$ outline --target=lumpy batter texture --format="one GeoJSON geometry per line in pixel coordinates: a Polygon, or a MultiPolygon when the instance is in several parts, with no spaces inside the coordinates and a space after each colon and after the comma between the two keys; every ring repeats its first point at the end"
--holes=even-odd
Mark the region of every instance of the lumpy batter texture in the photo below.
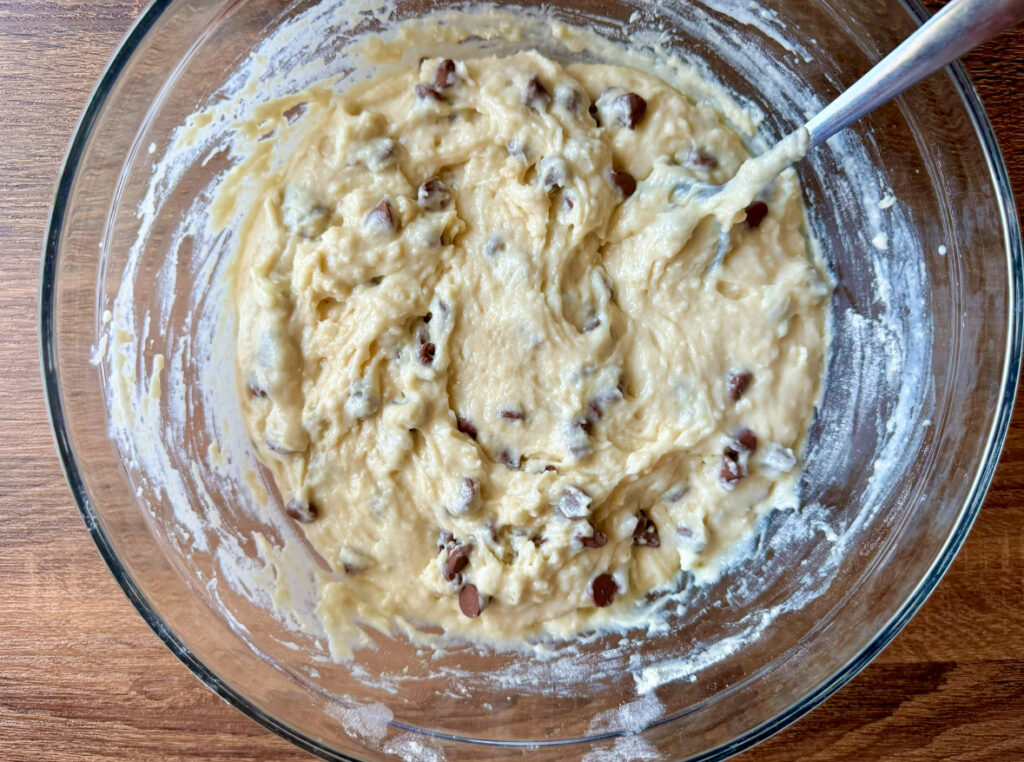
{"type": "Polygon", "coordinates": [[[652,75],[619,66],[560,64],[528,51],[506,58],[425,61],[334,97],[283,172],[257,179],[268,189],[244,230],[237,274],[239,386],[246,423],[287,509],[334,572],[318,610],[328,629],[346,629],[354,620],[385,626],[438,627],[457,635],[509,641],[629,622],[644,597],[677,584],[682,571],[713,578],[724,555],[770,507],[791,504],[800,447],[818,397],[826,340],[827,280],[805,237],[799,186],[791,170],[738,209],[722,211],[702,188],[733,176],[748,152],[712,106],[695,102],[652,75]]]}

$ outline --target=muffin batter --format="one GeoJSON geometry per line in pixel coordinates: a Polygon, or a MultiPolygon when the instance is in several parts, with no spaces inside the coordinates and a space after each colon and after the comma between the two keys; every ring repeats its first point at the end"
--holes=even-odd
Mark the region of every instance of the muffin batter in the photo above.
{"type": "Polygon", "coordinates": [[[261,181],[268,189],[243,231],[236,278],[239,386],[245,422],[288,512],[334,572],[317,611],[329,630],[348,630],[352,623],[441,628],[451,634],[505,641],[629,622],[639,600],[676,582],[682,570],[706,580],[767,508],[792,504],[799,448],[818,399],[826,342],[827,279],[803,232],[803,210],[795,174],[788,170],[754,200],[756,182],[718,197],[700,189],[730,179],[748,156],[742,140],[710,105],[694,102],[651,74],[610,65],[561,65],[530,51],[503,59],[425,60],[411,70],[394,71],[334,98],[286,169],[261,181]]]}

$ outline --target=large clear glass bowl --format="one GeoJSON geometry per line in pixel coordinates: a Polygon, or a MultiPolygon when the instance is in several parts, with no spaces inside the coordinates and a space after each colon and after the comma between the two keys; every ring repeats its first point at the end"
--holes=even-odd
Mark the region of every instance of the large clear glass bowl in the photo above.
{"type": "MultiPolygon", "coordinates": [[[[138,378],[147,379],[155,353],[169,357],[199,324],[192,316],[215,308],[194,290],[198,261],[216,266],[228,252],[173,238],[183,213],[231,158],[214,150],[184,173],[152,216],[144,205],[152,164],[174,128],[211,99],[260,41],[311,4],[273,0],[158,0],[145,12],[112,61],[84,113],[60,180],[43,261],[40,312],[43,369],[56,442],[73,492],[100,551],[126,593],[158,635],[205,684],[260,723],[312,752],[331,759],[506,759],[528,752],[536,759],[719,759],[750,746],[798,718],[852,678],[895,636],[938,582],[967,534],[992,477],[1012,408],[1021,342],[1021,245],[1005,168],[978,98],[959,66],[936,75],[817,150],[799,166],[811,226],[838,281],[831,312],[835,334],[824,397],[808,442],[802,513],[770,515],[746,556],[717,584],[689,591],[668,632],[629,639],[608,636],[542,663],[524,663],[523,656],[458,647],[437,655],[384,636],[349,664],[324,660],[321,640],[296,634],[270,615],[266,601],[226,579],[222,552],[230,538],[243,558],[256,558],[252,532],[280,533],[246,508],[250,494],[220,477],[210,450],[209,416],[187,382],[200,383],[198,362],[233,373],[232,358],[178,356],[166,372],[186,382],[165,392],[185,396],[185,423],[166,427],[167,465],[179,469],[188,506],[155,484],[144,453],[130,457],[110,435],[109,368],[101,359],[104,315],[122,284],[134,245],[138,267],[128,274],[140,322],[150,307],[153,320],[137,360],[138,378]],[[161,301],[170,273],[176,299],[161,301]],[[183,526],[184,510],[199,523],[183,526]]],[[[647,3],[636,0],[564,0],[549,6],[563,20],[595,24],[611,38],[632,39],[643,28],[662,28],[665,43],[767,116],[761,134],[770,141],[851,83],[925,16],[917,2],[848,3],[843,0],[766,0],[763,8],[718,0],[647,3]]],[[[340,53],[352,30],[342,25],[323,29],[322,43],[277,66],[340,53]]],[[[445,4],[399,0],[398,16],[421,15],[445,4]]]]}

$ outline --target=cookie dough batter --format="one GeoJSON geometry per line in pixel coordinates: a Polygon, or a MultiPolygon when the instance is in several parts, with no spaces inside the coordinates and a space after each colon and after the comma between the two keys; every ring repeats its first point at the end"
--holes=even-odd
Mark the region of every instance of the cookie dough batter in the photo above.
{"type": "Polygon", "coordinates": [[[682,570],[713,578],[724,556],[769,507],[791,505],[800,446],[818,398],[827,342],[824,308],[831,289],[804,233],[800,186],[790,170],[735,214],[710,208],[699,188],[731,178],[748,155],[743,142],[710,105],[694,102],[651,74],[611,65],[561,65],[531,51],[504,58],[423,61],[335,97],[283,172],[256,179],[268,188],[243,233],[236,281],[239,386],[245,421],[285,505],[334,572],[318,611],[329,630],[355,622],[428,628],[476,638],[513,641],[629,622],[641,600],[676,583],[682,570]]]}

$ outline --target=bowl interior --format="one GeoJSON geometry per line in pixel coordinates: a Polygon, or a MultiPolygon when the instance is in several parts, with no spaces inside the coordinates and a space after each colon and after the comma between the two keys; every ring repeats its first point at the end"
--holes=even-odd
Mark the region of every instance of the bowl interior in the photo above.
{"type": "MultiPolygon", "coordinates": [[[[626,758],[677,758],[730,753],[800,714],[866,663],[920,604],[959,546],[991,476],[1011,403],[1019,348],[1019,241],[1000,163],[978,105],[957,75],[938,74],[813,152],[799,167],[811,230],[838,281],[830,312],[834,336],[825,394],[809,439],[800,512],[773,512],[730,571],[713,586],[682,585],[662,631],[592,637],[577,645],[557,645],[545,661],[458,645],[437,653],[380,635],[350,663],[333,664],[309,611],[314,559],[286,522],[266,520],[253,506],[253,492],[272,488],[260,473],[233,399],[232,322],[223,318],[222,281],[234,238],[205,224],[210,190],[235,160],[226,143],[232,115],[328,75],[343,83],[367,75],[348,50],[352,41],[387,26],[365,3],[156,2],[126,42],[95,96],[71,151],[57,201],[44,273],[42,314],[45,369],[58,444],[90,529],[119,580],[151,624],[202,679],[263,723],[324,756],[384,759],[403,754],[455,759],[502,758],[524,744],[545,760],[602,748],[626,758]],[[286,575],[297,613],[289,619],[274,618],[266,584],[274,574],[286,575]],[[266,565],[256,534],[292,548],[277,569],[266,565]],[[200,130],[181,127],[196,110],[221,104],[224,118],[200,130]],[[280,44],[291,23],[320,31],[280,44]],[[170,146],[191,129],[194,144],[171,157],[170,146]],[[242,89],[250,75],[260,83],[253,96],[242,89]],[[561,745],[581,741],[588,746],[568,753],[561,745]],[[128,398],[111,392],[125,378],[128,398]]],[[[756,12],[734,2],[564,1],[547,8],[558,19],[594,27],[616,42],[661,43],[764,116],[761,135],[770,142],[800,124],[915,28],[915,18],[895,0],[879,4],[769,0],[756,12]]],[[[533,6],[497,3],[533,25],[528,45],[560,58],[573,56],[531,14],[533,6]]],[[[388,6],[401,19],[456,6],[401,0],[388,6]]],[[[465,42],[458,55],[504,52],[527,44],[465,42]]]]}

